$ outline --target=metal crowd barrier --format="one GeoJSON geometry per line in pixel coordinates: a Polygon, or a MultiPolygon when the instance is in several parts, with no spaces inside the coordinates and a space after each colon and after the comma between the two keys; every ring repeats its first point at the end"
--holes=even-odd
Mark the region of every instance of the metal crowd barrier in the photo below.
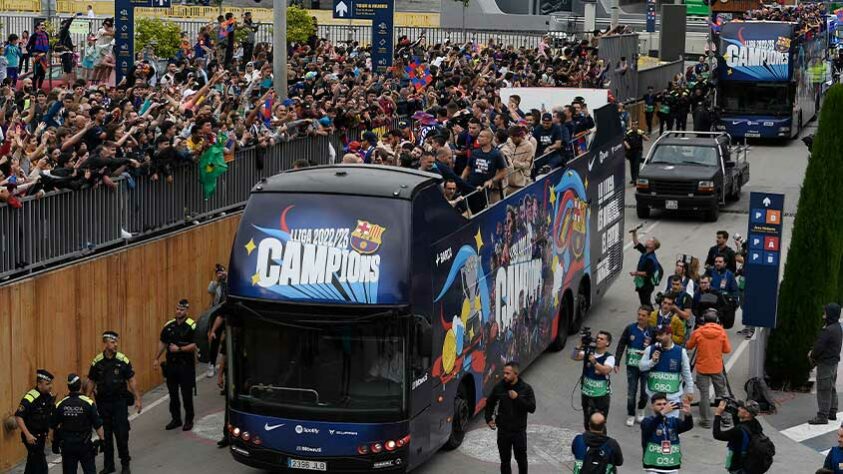
{"type": "Polygon", "coordinates": [[[188,164],[174,168],[172,184],[164,180],[152,181],[149,176],[136,177],[133,190],[125,179],[114,179],[118,186],[114,190],[101,186],[74,191],[51,192],[39,198],[32,196],[23,197],[21,209],[0,203],[0,279],[23,276],[58,263],[70,261],[104,249],[150,237],[165,231],[241,208],[245,205],[252,187],[262,178],[290,169],[295,161],[304,159],[319,165],[330,164],[329,144],[337,139],[333,137],[316,137],[281,143],[264,150],[253,148],[239,150],[226,172],[219,177],[215,194],[205,200],[198,178],[198,165],[188,164]]]}

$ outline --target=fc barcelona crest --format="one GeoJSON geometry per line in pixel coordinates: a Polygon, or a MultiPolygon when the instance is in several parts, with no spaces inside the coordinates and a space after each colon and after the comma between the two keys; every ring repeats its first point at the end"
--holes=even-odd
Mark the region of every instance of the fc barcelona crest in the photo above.
{"type": "Polygon", "coordinates": [[[367,221],[362,221],[358,220],[356,228],[351,234],[350,244],[353,249],[359,253],[365,255],[375,253],[379,248],[382,242],[382,236],[387,228],[374,224],[372,224],[367,221]]]}

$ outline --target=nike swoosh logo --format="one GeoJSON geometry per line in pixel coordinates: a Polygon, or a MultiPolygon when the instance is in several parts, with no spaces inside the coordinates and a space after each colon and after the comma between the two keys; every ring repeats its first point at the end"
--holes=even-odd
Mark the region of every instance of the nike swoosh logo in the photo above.
{"type": "Polygon", "coordinates": [[[589,161],[588,166],[588,170],[591,171],[593,167],[594,163],[596,159],[596,156],[589,161]]]}
{"type": "Polygon", "coordinates": [[[265,431],[271,431],[284,426],[284,424],[280,424],[271,426],[267,423],[266,422],[264,429],[265,427],[265,431]]]}

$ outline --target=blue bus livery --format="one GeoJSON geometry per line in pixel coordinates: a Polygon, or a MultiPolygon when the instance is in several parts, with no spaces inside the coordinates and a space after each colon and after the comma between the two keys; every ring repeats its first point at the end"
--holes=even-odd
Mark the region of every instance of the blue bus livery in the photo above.
{"type": "Polygon", "coordinates": [[[722,26],[720,36],[720,52],[716,102],[721,111],[717,129],[727,132],[733,137],[788,138],[796,136],[804,125],[816,115],[825,76],[825,64],[827,36],[823,33],[810,31],[803,34],[796,30],[796,24],[783,22],[743,22],[733,21],[722,26]]]}
{"type": "Polygon", "coordinates": [[[407,472],[441,449],[460,446],[470,417],[483,409],[488,392],[499,379],[505,360],[517,360],[526,366],[548,348],[561,350],[569,333],[578,329],[588,311],[621,272],[624,228],[624,157],[619,120],[611,105],[595,111],[598,127],[589,151],[468,219],[443,199],[439,175],[392,167],[364,166],[320,167],[285,173],[258,184],[250,197],[232,249],[229,297],[220,310],[227,318],[227,348],[231,358],[228,392],[232,456],[242,463],[271,470],[349,472],[407,472]]]}

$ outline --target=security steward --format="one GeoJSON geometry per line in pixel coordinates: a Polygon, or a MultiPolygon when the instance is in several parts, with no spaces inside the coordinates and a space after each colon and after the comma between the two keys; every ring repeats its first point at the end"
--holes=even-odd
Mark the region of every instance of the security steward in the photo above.
{"type": "Polygon", "coordinates": [[[83,474],[95,474],[95,458],[97,451],[101,448],[104,435],[100,416],[93,400],[81,394],[82,382],[78,374],[70,373],[67,379],[69,394],[56,404],[56,408],[52,416],[51,427],[54,431],[52,449],[53,453],[62,455],[62,469],[64,474],[77,474],[77,465],[81,464],[83,474]],[[91,442],[91,429],[95,429],[99,440],[91,442]]]}
{"type": "Polygon", "coordinates": [[[128,446],[129,431],[128,406],[133,404],[139,414],[142,408],[141,396],[138,390],[132,365],[128,357],[117,350],[119,335],[113,331],[107,331],[102,334],[104,347],[102,352],[93,359],[89,370],[86,394],[90,396],[94,393],[97,406],[103,421],[104,439],[103,451],[104,455],[104,466],[100,474],[116,473],[114,459],[114,439],[116,439],[117,448],[121,462],[121,474],[130,474],[130,458],[128,446]]]}
{"type": "Polygon", "coordinates": [[[27,460],[24,474],[45,474],[49,471],[44,449],[50,426],[50,421],[54,407],[54,398],[51,393],[53,377],[51,373],[43,369],[37,369],[36,374],[36,386],[24,395],[15,414],[15,418],[17,425],[21,431],[21,438],[27,450],[27,460]]]}
{"type": "Polygon", "coordinates": [[[182,426],[181,407],[179,396],[180,390],[185,412],[183,431],[192,430],[194,417],[193,396],[192,390],[195,386],[195,357],[196,345],[194,341],[194,335],[196,324],[188,315],[189,303],[187,299],[181,299],[177,305],[175,318],[165,324],[160,335],[159,350],[154,361],[154,367],[162,366],[162,371],[166,380],[170,398],[170,410],[172,419],[165,429],[170,430],[182,426]],[[166,363],[160,364],[160,356],[166,352],[166,363]]]}

